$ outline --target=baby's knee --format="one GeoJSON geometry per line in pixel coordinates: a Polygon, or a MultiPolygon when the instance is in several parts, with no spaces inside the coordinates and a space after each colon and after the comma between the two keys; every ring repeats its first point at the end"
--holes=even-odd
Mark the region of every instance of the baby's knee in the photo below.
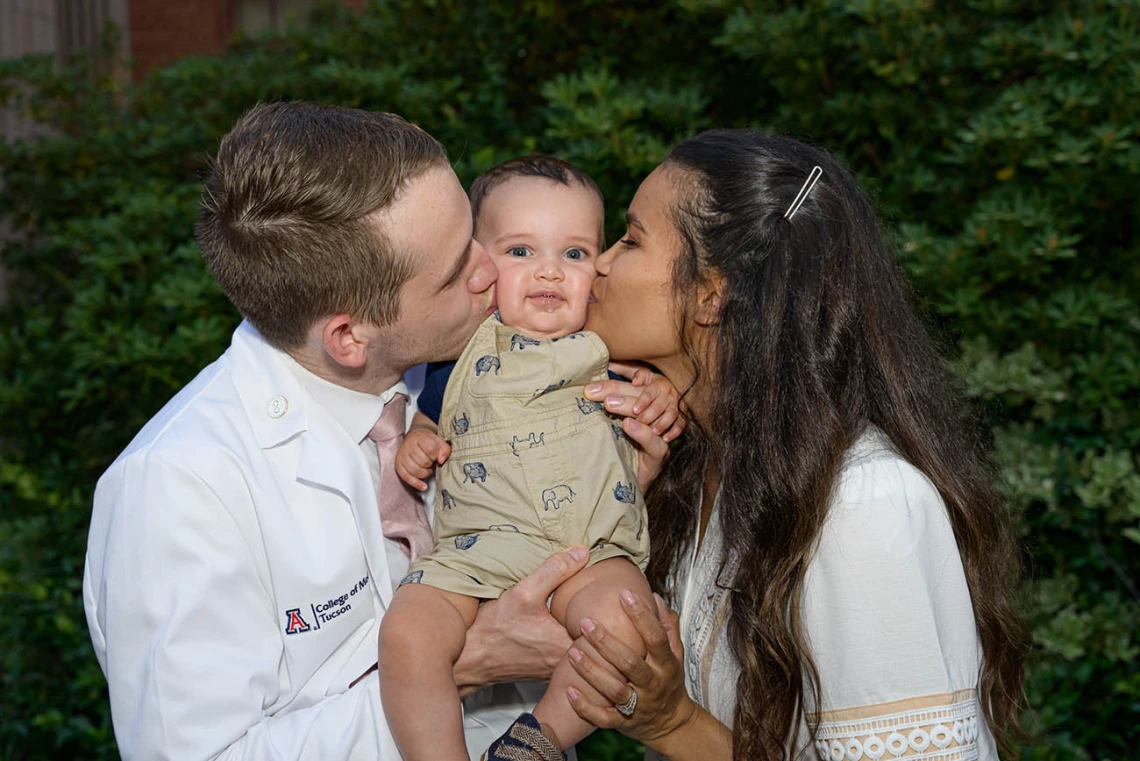
{"type": "Polygon", "coordinates": [[[628,646],[641,657],[645,656],[647,649],[641,635],[620,602],[618,591],[604,595],[596,599],[586,615],[604,629],[608,636],[613,636],[628,646]]]}

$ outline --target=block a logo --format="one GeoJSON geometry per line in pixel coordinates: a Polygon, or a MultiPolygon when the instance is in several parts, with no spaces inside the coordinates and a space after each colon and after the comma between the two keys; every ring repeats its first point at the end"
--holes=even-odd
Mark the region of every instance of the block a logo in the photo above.
{"type": "Polygon", "coordinates": [[[302,617],[299,608],[286,610],[286,624],[285,633],[288,635],[310,631],[311,627],[302,617]]]}

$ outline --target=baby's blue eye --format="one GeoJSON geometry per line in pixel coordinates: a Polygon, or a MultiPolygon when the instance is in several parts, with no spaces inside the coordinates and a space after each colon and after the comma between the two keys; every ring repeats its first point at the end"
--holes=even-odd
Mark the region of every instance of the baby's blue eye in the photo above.
{"type": "Polygon", "coordinates": [[[530,256],[531,253],[529,249],[524,246],[517,246],[510,248],[507,252],[509,256],[522,258],[530,256]]]}
{"type": "Polygon", "coordinates": [[[579,261],[587,259],[589,255],[583,250],[579,248],[572,248],[564,252],[564,256],[572,260],[579,261]]]}

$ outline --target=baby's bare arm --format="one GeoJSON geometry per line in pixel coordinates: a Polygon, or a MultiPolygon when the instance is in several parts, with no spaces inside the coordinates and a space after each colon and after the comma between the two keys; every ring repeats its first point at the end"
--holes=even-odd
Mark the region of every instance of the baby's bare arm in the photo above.
{"type": "Polygon", "coordinates": [[[417,410],[409,427],[409,432],[420,430],[425,430],[438,435],[438,424],[421,411],[417,410]]]}

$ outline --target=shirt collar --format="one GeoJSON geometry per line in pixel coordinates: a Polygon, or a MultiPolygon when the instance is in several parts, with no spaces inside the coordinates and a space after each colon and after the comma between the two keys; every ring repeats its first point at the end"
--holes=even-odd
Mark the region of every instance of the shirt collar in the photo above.
{"type": "Polygon", "coordinates": [[[384,407],[397,392],[410,396],[406,384],[403,379],[379,395],[369,394],[344,387],[320,377],[301,365],[289,355],[285,354],[289,368],[306,392],[340,424],[354,442],[361,443],[381,416],[384,407]]]}

